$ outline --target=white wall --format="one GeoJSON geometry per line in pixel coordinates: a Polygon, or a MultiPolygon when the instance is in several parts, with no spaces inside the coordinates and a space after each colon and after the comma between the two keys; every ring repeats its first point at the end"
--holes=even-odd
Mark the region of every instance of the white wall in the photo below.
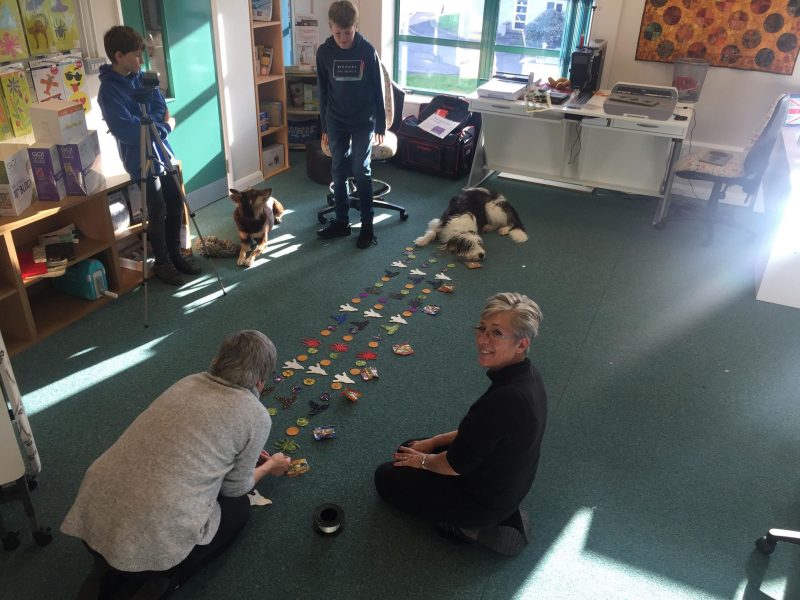
{"type": "MultiPolygon", "coordinates": [[[[743,147],[763,123],[765,115],[775,98],[782,92],[800,93],[800,68],[796,63],[794,73],[789,76],[711,66],[707,74],[699,100],[695,105],[697,124],[692,137],[694,142],[737,149],[743,147]]],[[[673,64],[635,61],[635,53],[645,0],[598,0],[590,38],[606,38],[610,45],[604,68],[603,85],[609,88],[619,81],[665,85],[672,84],[673,64]]]]}

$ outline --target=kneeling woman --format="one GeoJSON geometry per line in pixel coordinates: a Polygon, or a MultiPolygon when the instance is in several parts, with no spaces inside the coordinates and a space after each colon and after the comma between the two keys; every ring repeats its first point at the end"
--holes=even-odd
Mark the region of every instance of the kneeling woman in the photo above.
{"type": "Polygon", "coordinates": [[[524,295],[516,293],[499,293],[487,301],[475,330],[479,364],[484,367],[491,382],[489,389],[471,406],[456,430],[403,443],[393,455],[393,461],[380,465],[375,473],[375,485],[382,498],[401,510],[436,523],[438,529],[449,537],[464,542],[477,541],[502,554],[517,555],[528,542],[527,515],[519,508],[535,478],[546,421],[546,395],[540,374],[527,357],[531,342],[537,334],[542,315],[537,304],[524,295]]]}

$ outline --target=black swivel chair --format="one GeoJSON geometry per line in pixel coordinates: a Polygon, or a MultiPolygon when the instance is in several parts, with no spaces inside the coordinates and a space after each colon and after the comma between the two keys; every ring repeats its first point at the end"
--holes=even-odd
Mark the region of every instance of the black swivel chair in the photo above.
{"type": "MultiPolygon", "coordinates": [[[[386,85],[386,103],[387,123],[390,123],[385,136],[384,143],[380,145],[373,145],[371,156],[373,161],[382,161],[387,160],[396,154],[398,145],[396,134],[404,117],[402,117],[405,91],[392,81],[385,67],[381,64],[386,85]],[[390,84],[391,94],[387,93],[390,84]]],[[[406,221],[409,216],[405,208],[384,200],[391,191],[391,187],[387,182],[373,178],[373,207],[397,211],[401,221],[406,221]]],[[[320,210],[317,215],[320,225],[328,222],[327,215],[335,211],[335,202],[333,192],[333,184],[331,183],[327,197],[327,207],[320,210]]],[[[358,191],[354,177],[349,177],[347,183],[347,191],[350,207],[359,210],[359,205],[358,191]]],[[[330,152],[327,146],[323,146],[322,151],[326,156],[330,156],[330,152]]]]}
{"type": "MultiPolygon", "coordinates": [[[[674,175],[683,179],[709,181],[714,185],[706,203],[704,219],[707,228],[702,245],[709,245],[713,240],[713,228],[715,223],[737,225],[733,222],[717,220],[717,210],[719,201],[725,197],[726,189],[730,186],[740,186],[747,195],[747,206],[759,188],[764,174],[769,164],[771,153],[786,119],[788,108],[789,94],[782,94],[768,113],[763,128],[758,132],[749,146],[742,153],[732,153],[726,164],[718,165],[703,161],[708,159],[708,150],[695,151],[680,159],[674,167],[674,175]]],[[[669,209],[672,190],[667,190],[668,195],[665,204],[665,214],[669,209]]],[[[658,225],[663,228],[664,220],[658,225]]]]}
{"type": "Polygon", "coordinates": [[[796,531],[773,528],[771,528],[766,535],[757,539],[755,543],[756,548],[764,555],[769,555],[774,551],[778,541],[796,544],[800,544],[800,532],[796,531]]]}

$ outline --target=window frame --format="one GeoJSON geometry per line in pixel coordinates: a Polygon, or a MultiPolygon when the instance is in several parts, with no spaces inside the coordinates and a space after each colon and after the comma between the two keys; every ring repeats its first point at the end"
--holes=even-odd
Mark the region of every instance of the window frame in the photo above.
{"type": "MultiPolygon", "coordinates": [[[[480,85],[491,79],[495,53],[499,52],[529,56],[559,57],[560,75],[565,77],[569,68],[572,53],[578,45],[582,36],[588,37],[592,13],[595,7],[592,0],[563,0],[565,19],[561,50],[555,50],[495,44],[494,40],[499,16],[500,0],[484,0],[482,35],[480,42],[461,40],[441,39],[424,36],[400,34],[400,20],[401,0],[395,0],[394,5],[393,79],[399,82],[399,55],[401,43],[408,43],[478,50],[480,54],[477,82],[480,85]]],[[[417,88],[408,88],[411,92],[426,95],[433,95],[446,92],[431,89],[417,88]]]]}

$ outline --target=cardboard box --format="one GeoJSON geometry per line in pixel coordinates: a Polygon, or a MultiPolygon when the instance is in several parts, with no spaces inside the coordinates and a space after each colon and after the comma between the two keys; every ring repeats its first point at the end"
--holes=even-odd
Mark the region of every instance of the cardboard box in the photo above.
{"type": "Polygon", "coordinates": [[[284,148],[283,144],[275,143],[264,148],[262,152],[262,158],[263,172],[265,177],[278,170],[284,166],[284,148]]]}
{"type": "Polygon", "coordinates": [[[0,216],[16,216],[22,213],[36,198],[35,190],[27,148],[25,144],[10,144],[2,143],[0,147],[0,216]]]}
{"type": "Polygon", "coordinates": [[[88,195],[96,188],[101,179],[100,173],[91,169],[100,153],[99,141],[96,131],[92,130],[82,139],[74,143],[57,145],[60,159],[63,170],[67,195],[88,195]]]}
{"type": "Polygon", "coordinates": [[[61,201],[66,195],[66,191],[63,170],[56,145],[48,142],[37,142],[28,147],[28,154],[32,170],[32,174],[39,200],[44,201],[61,201]]]}
{"type": "Polygon", "coordinates": [[[40,142],[47,142],[59,144],[69,144],[78,142],[86,137],[88,133],[84,111],[81,105],[71,101],[61,100],[51,100],[30,106],[29,110],[35,141],[40,142]]]}

